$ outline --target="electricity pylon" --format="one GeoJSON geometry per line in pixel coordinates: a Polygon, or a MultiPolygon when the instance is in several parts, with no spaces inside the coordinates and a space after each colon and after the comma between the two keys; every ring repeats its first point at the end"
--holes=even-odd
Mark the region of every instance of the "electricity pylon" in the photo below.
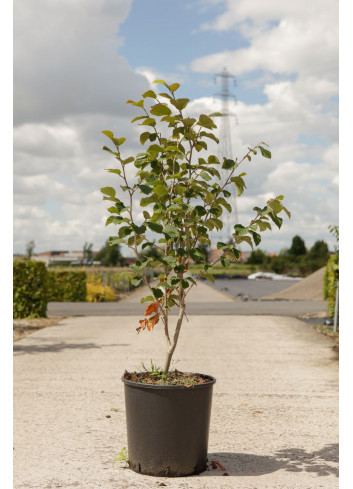
{"type": "MultiPolygon", "coordinates": [[[[220,140],[218,153],[221,165],[223,161],[223,157],[231,159],[234,159],[230,127],[230,118],[231,116],[235,117],[235,121],[237,125],[237,116],[229,111],[229,101],[231,100],[236,104],[236,96],[230,92],[229,87],[230,82],[232,79],[235,87],[236,81],[235,76],[231,75],[225,67],[222,72],[214,75],[214,83],[216,84],[219,78],[221,83],[221,91],[213,95],[221,98],[222,104],[221,110],[222,116],[220,123],[219,142],[220,140]]],[[[222,232],[222,238],[223,240],[231,238],[233,225],[238,223],[237,198],[235,185],[232,185],[231,188],[226,188],[231,192],[231,196],[229,198],[233,211],[231,214],[224,213],[224,224],[222,232]]],[[[229,174],[229,171],[221,170],[221,183],[224,184],[229,174]]]]}

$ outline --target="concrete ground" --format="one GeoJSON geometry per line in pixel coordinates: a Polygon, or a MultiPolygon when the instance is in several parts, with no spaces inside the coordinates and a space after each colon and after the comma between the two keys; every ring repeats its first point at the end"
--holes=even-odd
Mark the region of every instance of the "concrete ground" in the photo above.
{"type": "MultiPolygon", "coordinates": [[[[217,378],[214,391],[209,444],[209,458],[223,465],[228,476],[221,469],[209,470],[197,476],[173,479],[142,476],[125,468],[125,463],[114,461],[121,449],[127,445],[123,385],[120,378],[125,369],[135,370],[140,368],[141,362],[162,364],[165,346],[160,323],[152,332],[145,331],[137,336],[135,329],[141,316],[105,316],[66,318],[56,325],[41,330],[14,343],[14,488],[53,488],[112,489],[166,487],[173,489],[229,489],[309,489],[338,487],[338,367],[330,338],[317,333],[314,328],[292,317],[193,315],[184,323],[172,366],[181,370],[208,373],[217,378]]],[[[227,305],[228,298],[205,285],[199,288],[194,300],[227,305]]]]}

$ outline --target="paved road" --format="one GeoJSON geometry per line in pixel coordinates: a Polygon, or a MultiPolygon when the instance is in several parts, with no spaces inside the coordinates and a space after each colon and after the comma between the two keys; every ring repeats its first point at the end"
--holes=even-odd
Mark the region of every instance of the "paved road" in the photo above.
{"type": "MultiPolygon", "coordinates": [[[[317,313],[327,311],[326,303],[322,302],[302,301],[261,301],[239,302],[212,302],[212,298],[210,302],[206,303],[202,302],[196,302],[188,304],[187,309],[187,315],[222,315],[226,316],[233,315],[272,315],[297,317],[309,313],[317,313]]],[[[117,303],[49,303],[48,308],[48,312],[49,316],[57,316],[61,317],[74,316],[134,316],[137,314],[143,316],[145,306],[138,303],[133,304],[122,301],[117,303]]],[[[172,309],[171,314],[177,314],[177,309],[172,309]]]]}
{"type": "Polygon", "coordinates": [[[113,461],[126,444],[125,411],[122,383],[120,379],[124,369],[134,370],[151,359],[159,365],[163,362],[165,343],[160,324],[151,332],[136,333],[139,316],[89,317],[66,318],[56,325],[36,332],[14,344],[14,489],[50,489],[54,488],[105,489],[153,488],[162,485],[170,489],[338,489],[338,368],[330,339],[316,332],[314,328],[294,318],[266,316],[191,316],[183,326],[173,365],[180,370],[210,373],[217,378],[214,390],[209,447],[209,459],[217,461],[225,467],[228,476],[224,478],[222,469],[210,470],[197,476],[174,479],[153,478],[139,475],[125,468],[125,463],[113,461]]]}
{"type": "MultiPolygon", "coordinates": [[[[228,294],[219,290],[201,281],[197,287],[193,287],[188,298],[187,315],[194,315],[266,315],[272,315],[297,317],[309,313],[325,312],[327,308],[326,302],[322,301],[262,301],[258,300],[245,302],[236,300],[228,294]]],[[[48,315],[61,317],[74,316],[120,316],[143,315],[145,307],[140,301],[141,297],[149,295],[148,287],[141,287],[124,300],[118,302],[102,303],[48,303],[48,315]]],[[[269,289],[262,284],[255,284],[257,297],[260,292],[264,295],[269,294],[269,289]]],[[[177,314],[177,310],[172,308],[171,314],[177,314]]],[[[239,280],[243,282],[255,282],[253,281],[239,280]]]]}

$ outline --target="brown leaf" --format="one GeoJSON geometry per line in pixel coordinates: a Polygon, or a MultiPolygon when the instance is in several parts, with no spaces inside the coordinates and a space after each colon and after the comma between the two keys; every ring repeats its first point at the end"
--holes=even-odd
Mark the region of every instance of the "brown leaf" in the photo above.
{"type": "Polygon", "coordinates": [[[157,313],[148,320],[147,325],[148,330],[151,331],[155,325],[156,324],[158,323],[159,319],[159,314],[157,313]]]}
{"type": "Polygon", "coordinates": [[[217,467],[218,467],[223,471],[225,472],[226,470],[223,465],[222,465],[217,461],[212,461],[210,462],[213,469],[217,469],[217,467]]]}
{"type": "Polygon", "coordinates": [[[145,312],[145,316],[148,316],[152,314],[153,313],[158,311],[158,304],[157,302],[153,302],[146,306],[145,312]]]}
{"type": "Polygon", "coordinates": [[[144,330],[147,324],[147,319],[142,319],[144,320],[139,320],[140,325],[136,330],[138,334],[141,330],[144,330]]]}

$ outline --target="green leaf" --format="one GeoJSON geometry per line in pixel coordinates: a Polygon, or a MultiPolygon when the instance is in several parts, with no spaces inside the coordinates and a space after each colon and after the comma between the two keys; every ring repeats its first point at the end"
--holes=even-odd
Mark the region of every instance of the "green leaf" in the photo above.
{"type": "Polygon", "coordinates": [[[162,103],[160,103],[155,105],[150,109],[150,113],[153,115],[160,116],[168,115],[171,115],[172,112],[168,106],[162,103]]]}
{"type": "Polygon", "coordinates": [[[148,296],[143,298],[140,300],[140,303],[148,302],[152,302],[156,299],[152,296],[148,296]]]}
{"type": "Polygon", "coordinates": [[[266,149],[261,146],[259,146],[259,148],[263,157],[268,158],[270,159],[271,157],[271,153],[270,151],[266,149]]]}
{"type": "Polygon", "coordinates": [[[149,116],[144,115],[142,116],[138,116],[131,120],[131,123],[133,123],[139,120],[145,119],[149,116]]]}
{"type": "Polygon", "coordinates": [[[279,217],[273,212],[269,212],[268,215],[271,219],[276,225],[279,229],[281,228],[283,221],[283,219],[279,217]]]}
{"type": "Polygon", "coordinates": [[[215,279],[213,275],[211,274],[205,273],[204,275],[207,280],[213,283],[215,283],[215,279]]]}
{"type": "Polygon", "coordinates": [[[264,216],[271,212],[271,208],[269,206],[265,206],[264,208],[255,207],[252,209],[262,216],[264,216]]]}
{"type": "Polygon", "coordinates": [[[170,99],[170,103],[174,106],[179,110],[183,110],[188,104],[190,100],[191,99],[185,98],[179,98],[181,99],[171,100],[170,99]]]}
{"type": "Polygon", "coordinates": [[[183,123],[185,127],[189,127],[193,126],[193,125],[196,121],[196,119],[192,118],[184,118],[182,119],[182,123],[183,123]]]}
{"type": "Polygon", "coordinates": [[[229,248],[229,245],[222,242],[217,242],[217,248],[218,250],[226,248],[229,248]]]}
{"type": "Polygon", "coordinates": [[[149,185],[140,184],[139,187],[142,193],[147,194],[147,195],[151,193],[152,191],[152,187],[147,186],[149,185]]]}
{"type": "Polygon", "coordinates": [[[235,236],[236,242],[239,243],[244,242],[244,241],[248,243],[251,247],[253,250],[253,244],[251,239],[250,236],[235,236]]]}
{"type": "Polygon", "coordinates": [[[152,288],[153,294],[156,299],[162,298],[163,296],[163,291],[161,289],[157,288],[152,288]]]}
{"type": "Polygon", "coordinates": [[[106,135],[108,138],[112,139],[114,136],[113,132],[109,130],[105,130],[101,132],[106,135]]]}
{"type": "Polygon", "coordinates": [[[140,136],[140,141],[142,145],[149,139],[152,134],[153,133],[147,132],[143,132],[140,136]]]}
{"type": "Polygon", "coordinates": [[[207,160],[209,164],[219,164],[219,159],[214,155],[209,155],[208,160],[207,160]]]}
{"type": "Polygon", "coordinates": [[[187,289],[190,285],[188,281],[184,279],[181,281],[182,287],[183,289],[187,289]]]}
{"type": "Polygon", "coordinates": [[[230,265],[230,261],[229,258],[223,257],[221,257],[221,263],[223,267],[228,267],[230,265]]]}
{"type": "Polygon", "coordinates": [[[157,98],[157,96],[154,91],[150,90],[149,90],[142,94],[144,95],[141,95],[145,98],[149,97],[150,98],[155,98],[153,99],[157,98]]]}
{"type": "Polygon", "coordinates": [[[203,171],[204,172],[201,172],[200,176],[206,181],[210,181],[212,178],[207,172],[203,171]]]}
{"type": "Polygon", "coordinates": [[[229,169],[234,168],[238,166],[237,162],[233,160],[224,158],[223,164],[222,165],[222,169],[229,169]]]}
{"type": "Polygon", "coordinates": [[[255,245],[258,246],[260,244],[261,240],[261,235],[257,233],[254,231],[250,230],[251,235],[252,234],[255,245]]]}
{"type": "Polygon", "coordinates": [[[155,119],[151,118],[146,118],[148,119],[145,119],[141,125],[146,125],[155,127],[156,123],[155,119]]]}
{"type": "Polygon", "coordinates": [[[249,230],[248,229],[248,228],[240,224],[236,224],[235,226],[234,224],[234,229],[237,235],[240,236],[247,234],[249,230]]]}
{"type": "Polygon", "coordinates": [[[197,215],[202,216],[206,214],[206,209],[202,206],[195,206],[195,210],[197,214],[197,215]]]}
{"type": "Polygon", "coordinates": [[[173,225],[168,225],[163,229],[163,233],[168,236],[171,237],[178,237],[179,235],[179,231],[177,227],[173,225]]]}
{"type": "Polygon", "coordinates": [[[150,153],[159,153],[164,151],[164,148],[161,146],[156,144],[152,144],[147,150],[150,153]]]}
{"type": "Polygon", "coordinates": [[[124,160],[122,160],[122,164],[125,165],[134,161],[134,157],[130,156],[132,157],[129,157],[124,160]]]}
{"type": "Polygon", "coordinates": [[[210,113],[209,117],[223,117],[223,114],[219,112],[215,112],[211,114],[210,113]]]}
{"type": "Polygon", "coordinates": [[[131,230],[130,226],[124,226],[119,229],[118,234],[119,238],[123,238],[131,234],[132,232],[132,228],[131,230]]]}
{"type": "Polygon", "coordinates": [[[163,231],[163,226],[160,224],[152,222],[146,222],[147,226],[153,231],[158,233],[162,233],[163,231]]]}
{"type": "Polygon", "coordinates": [[[116,193],[115,189],[111,187],[104,187],[99,190],[104,194],[107,195],[110,197],[115,197],[116,193]]]}
{"type": "Polygon", "coordinates": [[[170,91],[175,92],[180,86],[180,84],[178,83],[174,83],[168,86],[168,87],[170,91]]]}
{"type": "Polygon", "coordinates": [[[135,277],[131,279],[131,284],[134,286],[138,286],[141,282],[144,279],[140,277],[135,277]]]}
{"type": "Polygon", "coordinates": [[[209,132],[202,131],[200,134],[201,137],[207,137],[213,140],[218,144],[219,143],[219,139],[212,133],[207,133],[209,132]]]}
{"type": "Polygon", "coordinates": [[[217,127],[216,125],[210,117],[204,114],[201,114],[199,118],[198,125],[200,125],[202,127],[209,128],[207,129],[212,129],[217,127]]]}
{"type": "Polygon", "coordinates": [[[119,169],[106,169],[106,171],[120,175],[121,175],[121,170],[119,169]]]}
{"type": "Polygon", "coordinates": [[[162,197],[168,194],[169,190],[170,189],[166,186],[159,184],[161,185],[156,185],[153,189],[154,193],[159,197],[162,197]]]}

